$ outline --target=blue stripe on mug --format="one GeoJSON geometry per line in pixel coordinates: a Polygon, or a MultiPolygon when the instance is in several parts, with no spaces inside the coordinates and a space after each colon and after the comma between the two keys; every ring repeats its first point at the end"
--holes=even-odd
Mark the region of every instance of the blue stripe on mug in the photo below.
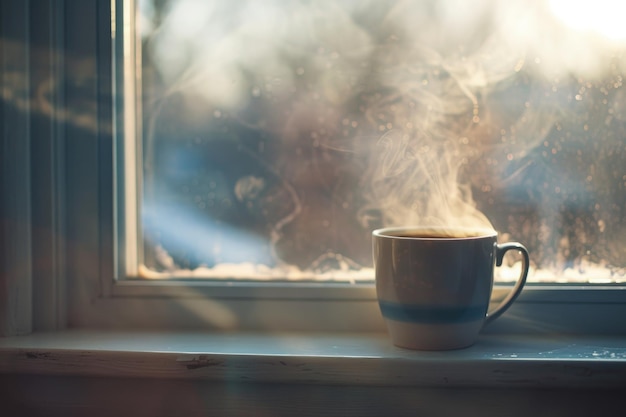
{"type": "Polygon", "coordinates": [[[477,321],[485,319],[486,313],[485,308],[481,306],[449,307],[427,307],[379,301],[379,305],[383,316],[388,319],[404,322],[410,322],[428,324],[450,324],[477,321]]]}

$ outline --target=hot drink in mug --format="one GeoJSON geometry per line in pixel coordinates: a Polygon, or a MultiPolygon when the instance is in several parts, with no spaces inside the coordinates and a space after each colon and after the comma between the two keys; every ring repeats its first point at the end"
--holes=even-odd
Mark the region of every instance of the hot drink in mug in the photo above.
{"type": "Polygon", "coordinates": [[[401,347],[422,350],[443,350],[463,348],[473,344],[483,326],[499,317],[513,303],[525,284],[529,266],[528,252],[524,246],[516,242],[497,244],[497,232],[488,229],[395,227],[375,230],[373,234],[373,252],[378,303],[393,343],[401,347]],[[494,267],[501,265],[505,253],[510,250],[521,251],[523,263],[520,276],[508,296],[492,312],[488,310],[493,285],[494,267]]]}

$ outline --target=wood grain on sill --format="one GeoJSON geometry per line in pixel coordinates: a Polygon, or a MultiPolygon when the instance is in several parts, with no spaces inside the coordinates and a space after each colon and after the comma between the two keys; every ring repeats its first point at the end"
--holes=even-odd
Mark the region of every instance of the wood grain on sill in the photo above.
{"type": "Polygon", "coordinates": [[[393,347],[385,334],[243,334],[102,332],[77,330],[16,337],[0,338],[0,373],[182,379],[224,381],[361,385],[488,387],[547,387],[618,388],[626,386],[626,337],[538,337],[495,335],[483,335],[475,345],[467,349],[445,352],[416,352],[393,347]]]}

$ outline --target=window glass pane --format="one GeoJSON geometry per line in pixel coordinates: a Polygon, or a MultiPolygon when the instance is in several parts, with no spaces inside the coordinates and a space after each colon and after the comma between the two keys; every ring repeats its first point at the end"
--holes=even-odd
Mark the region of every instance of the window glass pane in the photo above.
{"type": "MultiPolygon", "coordinates": [[[[309,1],[139,0],[136,6],[136,30],[141,90],[138,106],[142,115],[141,215],[143,276],[268,279],[372,280],[370,231],[381,226],[410,224],[494,227],[503,241],[516,240],[528,246],[532,261],[531,281],[586,282],[621,282],[626,280],[626,94],[623,86],[626,30],[620,19],[626,11],[620,2],[448,0],[392,1],[319,0],[309,1]]],[[[499,271],[499,280],[514,280],[517,275],[517,260],[511,257],[499,271]]]]}

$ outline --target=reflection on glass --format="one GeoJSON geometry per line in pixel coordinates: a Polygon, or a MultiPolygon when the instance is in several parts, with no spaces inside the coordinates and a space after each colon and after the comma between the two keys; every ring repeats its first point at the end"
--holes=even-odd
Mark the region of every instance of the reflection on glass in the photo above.
{"type": "MultiPolygon", "coordinates": [[[[619,282],[626,280],[626,95],[623,85],[626,39],[620,20],[595,16],[621,16],[616,2],[587,2],[587,20],[568,2],[426,0],[416,1],[246,1],[140,0],[137,6],[137,35],[141,41],[141,63],[143,131],[143,194],[142,198],[143,276],[271,279],[372,280],[370,230],[387,225],[476,225],[496,228],[504,240],[522,241],[530,250],[532,262],[530,281],[619,282]]],[[[513,257],[498,275],[503,282],[518,275],[513,257]]]]}

